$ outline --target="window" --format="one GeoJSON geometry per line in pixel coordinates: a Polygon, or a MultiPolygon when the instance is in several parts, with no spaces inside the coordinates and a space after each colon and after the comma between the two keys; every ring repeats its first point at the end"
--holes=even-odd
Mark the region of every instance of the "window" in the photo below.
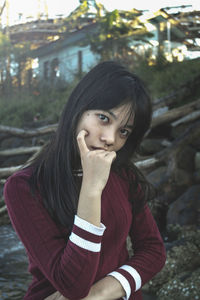
{"type": "Polygon", "coordinates": [[[51,80],[53,81],[58,77],[60,76],[59,67],[59,62],[58,58],[56,58],[52,60],[51,65],[51,80]]]}
{"type": "Polygon", "coordinates": [[[44,67],[43,71],[44,71],[43,75],[44,79],[48,80],[49,76],[49,61],[45,61],[44,63],[44,67]]]}

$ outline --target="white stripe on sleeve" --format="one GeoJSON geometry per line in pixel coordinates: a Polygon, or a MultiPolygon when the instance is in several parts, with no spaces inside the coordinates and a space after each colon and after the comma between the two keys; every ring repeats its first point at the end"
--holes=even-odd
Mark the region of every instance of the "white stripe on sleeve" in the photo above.
{"type": "Polygon", "coordinates": [[[134,291],[136,291],[141,288],[142,283],[140,275],[137,271],[137,270],[132,267],[128,265],[124,265],[121,267],[119,268],[122,269],[128,272],[133,278],[135,282],[136,288],[136,290],[134,291]]]}
{"type": "Polygon", "coordinates": [[[80,228],[85,229],[83,230],[87,230],[86,231],[99,236],[102,236],[106,228],[104,225],[104,224],[101,223],[101,227],[96,226],[90,223],[76,215],[75,214],[74,224],[80,228]]]}
{"type": "Polygon", "coordinates": [[[126,294],[126,297],[123,297],[124,300],[128,300],[131,294],[131,290],[130,285],[127,279],[121,274],[116,271],[114,271],[110,273],[106,276],[112,276],[118,280],[124,289],[126,294]]]}
{"type": "Polygon", "coordinates": [[[72,242],[78,246],[84,249],[94,252],[100,252],[101,247],[101,243],[95,243],[84,239],[80,237],[74,233],[72,232],[69,238],[71,241],[72,242]]]}

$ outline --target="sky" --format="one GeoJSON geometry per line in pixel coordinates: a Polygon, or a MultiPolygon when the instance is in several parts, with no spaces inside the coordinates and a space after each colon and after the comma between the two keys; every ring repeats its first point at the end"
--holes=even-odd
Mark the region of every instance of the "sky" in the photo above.
{"type": "MultiPolygon", "coordinates": [[[[79,4],[79,0],[16,0],[8,0],[9,4],[9,26],[16,22],[19,23],[19,15],[23,13],[21,21],[26,17],[27,18],[36,17],[40,6],[40,11],[44,10],[45,5],[45,1],[48,7],[48,13],[50,18],[60,15],[68,16],[79,4]]],[[[135,8],[141,10],[157,10],[160,8],[169,6],[192,5],[193,10],[200,10],[200,0],[150,0],[152,1],[144,0],[140,0],[136,1],[132,0],[100,0],[96,2],[101,2],[107,10],[111,11],[115,9],[119,9],[128,10],[135,8]]],[[[4,9],[4,13],[1,20],[4,20],[6,16],[6,12],[4,9]]],[[[0,0],[0,8],[4,1],[5,0],[0,0]]]]}

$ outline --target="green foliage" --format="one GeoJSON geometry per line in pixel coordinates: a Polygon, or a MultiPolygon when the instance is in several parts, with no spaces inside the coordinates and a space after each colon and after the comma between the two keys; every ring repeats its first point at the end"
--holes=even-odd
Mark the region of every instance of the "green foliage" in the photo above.
{"type": "MultiPolygon", "coordinates": [[[[136,72],[146,83],[151,93],[153,98],[159,98],[168,95],[173,91],[175,91],[182,86],[190,81],[194,80],[196,77],[200,76],[200,58],[196,59],[188,60],[181,62],[167,63],[163,64],[161,68],[156,65],[149,66],[147,60],[141,60],[139,64],[134,68],[133,66],[132,71],[136,72]]],[[[194,91],[193,90],[194,98],[200,96],[200,88],[194,91]]],[[[192,98],[191,96],[190,100],[191,102],[192,98]]],[[[200,83],[199,86],[200,87],[200,83]]]]}
{"type": "Polygon", "coordinates": [[[109,59],[118,59],[123,60],[122,57],[128,55],[128,53],[132,52],[131,45],[134,41],[144,41],[149,34],[144,24],[139,19],[140,13],[134,10],[128,11],[120,11],[116,9],[111,12],[104,11],[104,15],[99,18],[97,17],[96,19],[98,23],[98,30],[95,35],[88,37],[86,43],[90,44],[91,50],[96,53],[100,55],[102,60],[109,59]]]}
{"type": "Polygon", "coordinates": [[[99,18],[101,15],[101,11],[104,10],[104,6],[100,3],[95,0],[79,0],[80,4],[80,6],[83,5],[86,7],[88,7],[88,9],[92,7],[93,8],[95,8],[96,12],[96,14],[99,18]]]}
{"type": "Polygon", "coordinates": [[[1,79],[0,77],[1,92],[5,94],[11,94],[11,92],[14,86],[18,86],[20,89],[23,81],[23,75],[25,74],[25,70],[27,69],[28,58],[30,57],[30,50],[31,46],[30,43],[26,43],[26,42],[19,44],[12,45],[10,40],[8,36],[3,34],[0,30],[0,61],[1,79]]]}
{"type": "Polygon", "coordinates": [[[66,89],[59,90],[47,88],[47,86],[45,89],[35,92],[32,95],[27,92],[17,93],[11,98],[4,97],[0,99],[0,115],[1,125],[5,125],[9,126],[22,128],[27,127],[42,126],[58,122],[58,120],[65,104],[74,86],[78,82],[76,81],[66,89]],[[35,124],[34,117],[39,115],[38,124],[35,124]]]}
{"type": "Polygon", "coordinates": [[[18,62],[26,62],[26,60],[29,56],[30,58],[31,52],[31,46],[30,42],[25,42],[22,44],[16,44],[13,48],[13,52],[15,61],[18,62]]]}
{"type": "Polygon", "coordinates": [[[12,45],[10,40],[8,36],[4,34],[0,31],[0,63],[2,63],[6,64],[8,60],[8,56],[9,58],[9,62],[10,64],[11,60],[17,62],[26,62],[26,60],[29,56],[30,58],[30,43],[25,42],[22,44],[18,44],[12,45]]]}
{"type": "Polygon", "coordinates": [[[0,61],[4,58],[8,57],[7,56],[11,51],[11,43],[9,38],[4,34],[0,31],[0,61]]]}
{"type": "Polygon", "coordinates": [[[169,61],[168,62],[165,56],[164,51],[159,47],[156,59],[155,65],[155,69],[160,71],[164,70],[166,66],[170,64],[169,61]]]}
{"type": "Polygon", "coordinates": [[[80,29],[83,25],[83,19],[87,14],[89,10],[89,7],[87,1],[82,1],[82,2],[68,17],[63,20],[63,25],[61,29],[60,30],[66,34],[68,32],[75,29],[75,28],[79,28],[80,29]]]}
{"type": "Polygon", "coordinates": [[[104,6],[100,3],[98,3],[94,0],[83,0],[78,2],[80,2],[80,4],[68,17],[64,19],[63,24],[61,31],[66,35],[75,29],[80,29],[85,26],[88,22],[101,18],[102,15],[105,11],[104,6]]]}
{"type": "Polygon", "coordinates": [[[116,9],[111,12],[106,11],[103,5],[95,0],[79,0],[80,4],[64,21],[62,29],[63,33],[67,35],[73,30],[78,28],[81,29],[87,24],[96,23],[98,27],[94,34],[90,34],[81,45],[82,46],[90,45],[92,52],[99,54],[101,58],[100,60],[115,59],[123,61],[125,56],[133,52],[131,46],[134,41],[143,41],[147,42],[145,38],[152,36],[152,34],[148,32],[144,23],[139,20],[141,13],[133,9],[129,11],[120,11],[116,9]]]}

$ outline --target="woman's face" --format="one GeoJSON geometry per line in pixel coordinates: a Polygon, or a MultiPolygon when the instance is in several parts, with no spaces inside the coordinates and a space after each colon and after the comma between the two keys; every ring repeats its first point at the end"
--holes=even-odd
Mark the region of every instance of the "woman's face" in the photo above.
{"type": "Polygon", "coordinates": [[[121,106],[107,111],[101,110],[89,110],[84,112],[81,118],[78,123],[76,135],[82,130],[84,130],[88,133],[85,137],[85,141],[87,146],[90,151],[98,149],[102,149],[108,151],[113,151],[117,152],[123,147],[127,140],[133,129],[134,116],[130,112],[130,104],[125,104],[121,106]]]}

